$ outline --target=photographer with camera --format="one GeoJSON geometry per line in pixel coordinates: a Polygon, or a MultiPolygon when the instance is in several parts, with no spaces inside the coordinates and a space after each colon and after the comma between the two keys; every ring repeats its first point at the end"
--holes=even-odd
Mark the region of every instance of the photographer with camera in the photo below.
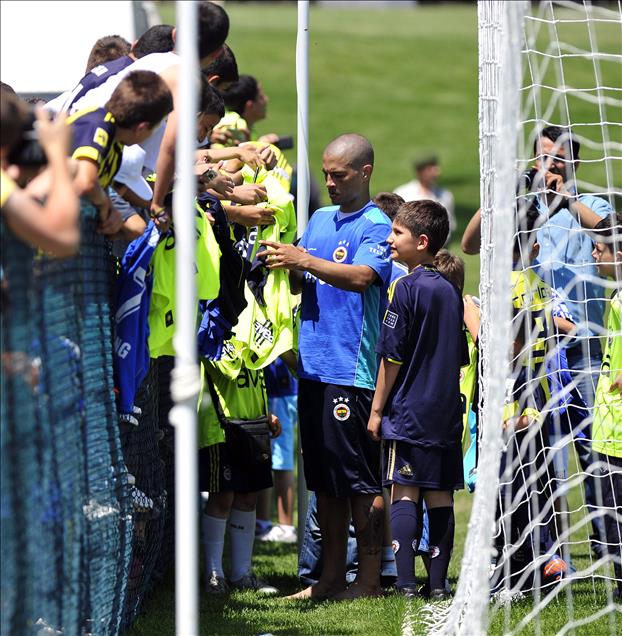
{"type": "Polygon", "coordinates": [[[3,221],[18,238],[35,248],[41,249],[59,257],[71,256],[76,252],[79,244],[79,231],[78,226],[79,200],[73,188],[69,164],[67,158],[71,134],[63,116],[51,121],[40,106],[29,115],[27,107],[8,86],[3,84],[1,90],[1,135],[0,139],[1,181],[0,207],[3,221]],[[33,176],[47,166],[41,176],[49,185],[45,192],[45,203],[36,200],[28,188],[22,189],[15,180],[24,184],[22,159],[27,170],[33,169],[33,176]],[[37,165],[33,166],[36,158],[37,165]]]}

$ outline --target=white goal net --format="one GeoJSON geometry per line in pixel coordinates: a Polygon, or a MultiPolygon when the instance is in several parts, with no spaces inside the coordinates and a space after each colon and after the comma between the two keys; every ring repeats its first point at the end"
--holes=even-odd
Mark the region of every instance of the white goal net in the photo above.
{"type": "Polygon", "coordinates": [[[479,3],[480,166],[481,186],[481,323],[479,338],[478,451],[477,479],[460,578],[453,603],[447,608],[428,608],[430,631],[444,633],[622,634],[619,588],[622,566],[622,396],[621,265],[614,260],[620,249],[622,194],[622,12],[620,2],[483,2],[479,3]]]}

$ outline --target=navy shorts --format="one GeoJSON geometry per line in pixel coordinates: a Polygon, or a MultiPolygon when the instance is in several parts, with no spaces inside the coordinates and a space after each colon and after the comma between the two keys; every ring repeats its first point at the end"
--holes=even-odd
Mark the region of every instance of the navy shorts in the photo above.
{"type": "Polygon", "coordinates": [[[453,491],[464,488],[463,475],[463,464],[461,446],[457,444],[449,449],[422,447],[396,440],[384,440],[383,465],[383,485],[387,486],[395,483],[406,486],[415,486],[425,490],[453,491]]]}
{"type": "Polygon", "coordinates": [[[298,409],[305,477],[309,490],[326,494],[331,497],[346,498],[354,494],[381,494],[380,464],[381,456],[380,443],[372,441],[367,432],[367,428],[373,395],[373,391],[356,387],[336,385],[301,379],[299,383],[298,409]]]}
{"type": "Polygon", "coordinates": [[[257,492],[273,486],[272,473],[270,463],[254,464],[248,464],[242,465],[237,461],[235,453],[231,453],[230,442],[221,443],[210,445],[199,450],[199,488],[201,492],[210,492],[214,493],[229,492],[246,493],[257,492]]]}

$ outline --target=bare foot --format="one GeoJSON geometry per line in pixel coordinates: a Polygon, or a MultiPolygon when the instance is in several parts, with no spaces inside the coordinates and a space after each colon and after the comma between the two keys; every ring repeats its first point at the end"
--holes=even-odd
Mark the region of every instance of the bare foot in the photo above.
{"type": "Polygon", "coordinates": [[[285,597],[284,600],[306,600],[308,599],[316,601],[320,601],[334,598],[337,595],[345,591],[343,587],[335,588],[331,588],[320,583],[308,587],[295,594],[285,597]]]}
{"type": "Polygon", "coordinates": [[[376,598],[384,596],[382,590],[379,586],[364,585],[355,581],[355,582],[339,594],[333,596],[331,600],[342,601],[352,600],[360,598],[376,598]]]}

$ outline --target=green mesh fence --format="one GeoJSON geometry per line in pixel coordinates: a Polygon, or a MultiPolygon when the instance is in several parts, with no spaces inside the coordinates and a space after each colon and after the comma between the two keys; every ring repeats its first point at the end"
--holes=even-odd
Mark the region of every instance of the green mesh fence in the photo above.
{"type": "Polygon", "coordinates": [[[109,242],[96,232],[97,210],[88,204],[81,205],[81,250],[75,258],[58,260],[35,254],[2,225],[2,354],[0,456],[1,484],[1,542],[0,629],[2,634],[117,634],[132,621],[150,584],[151,575],[160,552],[167,507],[164,474],[158,447],[158,386],[156,369],[151,372],[138,398],[144,412],[135,431],[119,431],[113,391],[111,301],[114,276],[109,242]],[[138,511],[131,497],[134,487],[154,502],[150,509],[138,511]]]}
{"type": "Polygon", "coordinates": [[[121,627],[125,629],[140,612],[141,606],[153,583],[153,571],[160,554],[161,544],[166,516],[167,497],[164,485],[164,468],[159,456],[159,442],[161,438],[158,415],[158,384],[157,361],[153,360],[149,372],[137,394],[135,402],[142,412],[138,417],[139,425],[124,424],[121,429],[121,438],[125,460],[129,471],[135,479],[135,500],[133,548],[121,627]]]}

